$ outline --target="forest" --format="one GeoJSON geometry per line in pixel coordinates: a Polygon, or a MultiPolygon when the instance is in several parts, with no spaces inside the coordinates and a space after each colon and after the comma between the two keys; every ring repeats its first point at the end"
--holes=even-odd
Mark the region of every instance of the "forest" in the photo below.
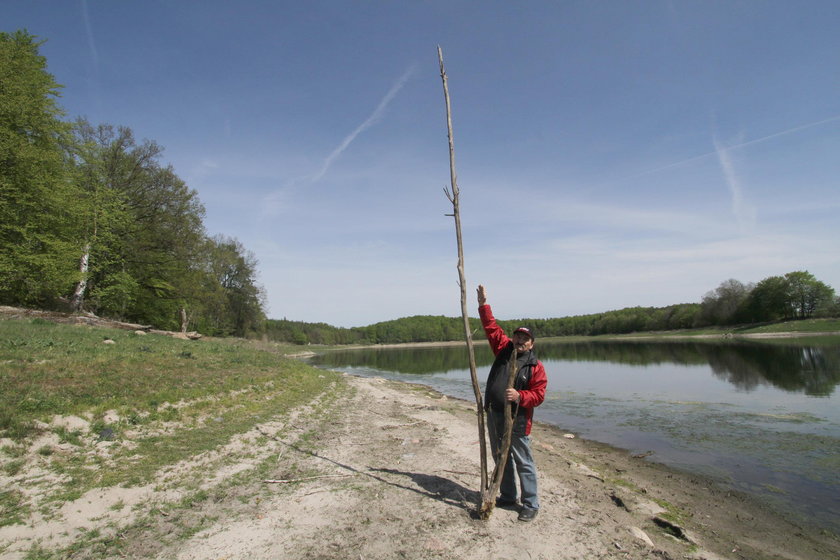
{"type": "MultiPolygon", "coordinates": [[[[840,317],[840,303],[833,289],[806,271],[794,271],[781,276],[769,277],[755,284],[748,284],[732,279],[722,282],[717,288],[706,293],[700,303],[685,303],[662,307],[633,307],[593,314],[555,318],[526,318],[497,321],[508,333],[519,326],[527,326],[540,337],[585,336],[669,331],[716,326],[720,327],[822,317],[840,317]]],[[[415,316],[353,328],[337,328],[321,323],[308,323],[283,320],[266,320],[265,333],[269,339],[297,344],[381,344],[464,340],[463,319],[443,316],[415,316]]],[[[471,317],[471,331],[481,337],[479,320],[471,317]]]]}
{"type": "Polygon", "coordinates": [[[162,159],[163,148],[151,140],[138,141],[129,127],[66,120],[57,102],[61,87],[48,72],[36,38],[24,31],[0,34],[0,248],[0,304],[84,312],[169,329],[189,328],[206,334],[244,336],[259,331],[264,320],[262,290],[256,285],[257,259],[234,238],[207,235],[203,223],[204,209],[196,193],[162,159]]]}
{"type": "MultiPolygon", "coordinates": [[[[193,330],[206,335],[252,337],[297,344],[370,344],[464,340],[462,319],[442,316],[415,316],[353,328],[265,318],[264,292],[257,283],[257,259],[237,239],[221,235],[208,236],[203,223],[204,208],[197,195],[162,158],[163,148],[152,140],[138,141],[129,127],[67,119],[57,101],[61,88],[48,71],[36,37],[23,30],[0,35],[0,305],[81,312],[173,330],[193,330]]],[[[833,289],[806,271],[794,271],[749,285],[730,278],[703,296],[701,303],[683,303],[661,308],[638,307],[581,316],[500,321],[505,329],[525,324],[541,336],[595,335],[682,329],[840,315],[840,306],[833,289]]],[[[481,329],[477,319],[471,319],[473,333],[481,329]]]]}

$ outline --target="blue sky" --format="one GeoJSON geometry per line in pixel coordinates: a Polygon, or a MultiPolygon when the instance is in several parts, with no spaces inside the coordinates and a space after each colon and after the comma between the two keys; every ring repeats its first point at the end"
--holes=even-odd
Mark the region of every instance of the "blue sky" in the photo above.
{"type": "Polygon", "coordinates": [[[750,282],[803,269],[840,291],[840,3],[834,1],[556,1],[552,2],[370,1],[188,1],[4,0],[0,7],[0,30],[25,29],[47,41],[41,48],[57,81],[65,86],[60,103],[70,118],[85,116],[94,124],[124,125],[165,147],[164,157],[205,204],[207,233],[235,237],[256,255],[270,317],[354,327],[417,314],[460,316],[456,242],[450,205],[442,190],[450,184],[444,101],[436,48],[441,45],[449,81],[471,315],[476,285],[483,282],[498,318],[559,317],[630,307],[695,302],[729,278],[750,282]]]}

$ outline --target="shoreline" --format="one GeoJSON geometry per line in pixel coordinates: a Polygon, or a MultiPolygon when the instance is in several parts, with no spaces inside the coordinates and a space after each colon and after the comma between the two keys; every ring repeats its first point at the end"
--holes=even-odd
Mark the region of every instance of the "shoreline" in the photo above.
{"type": "MultiPolygon", "coordinates": [[[[401,548],[409,558],[462,558],[515,557],[577,559],[603,558],[676,560],[682,558],[710,560],[763,559],[819,560],[840,556],[840,538],[809,525],[799,523],[746,494],[720,487],[714,480],[633,456],[629,452],[597,441],[571,436],[560,427],[535,420],[531,444],[537,464],[542,508],[535,523],[518,523],[516,510],[496,508],[487,522],[474,519],[480,484],[475,402],[449,396],[421,384],[344,374],[356,393],[347,422],[366,435],[362,448],[343,451],[383,475],[377,482],[398,480],[397,492],[376,493],[375,509],[383,508],[382,521],[394,540],[385,550],[361,552],[363,558],[395,558],[401,548]],[[430,526],[446,530],[430,539],[423,527],[430,526]],[[405,503],[405,494],[420,490],[405,503]],[[419,531],[419,537],[401,536],[419,531]],[[488,534],[496,534],[498,538],[487,540],[488,534]]],[[[330,526],[344,524],[362,540],[372,536],[355,512],[348,519],[330,520],[330,526]]]]}
{"type": "MultiPolygon", "coordinates": [[[[787,522],[796,525],[805,524],[810,525],[814,522],[805,518],[800,512],[783,507],[779,504],[772,504],[758,495],[729,486],[726,481],[704,474],[658,461],[654,455],[649,453],[634,454],[632,450],[613,444],[582,436],[565,429],[561,426],[547,422],[538,419],[539,408],[537,409],[533,423],[535,428],[539,431],[552,434],[553,439],[563,438],[568,441],[576,442],[594,456],[600,457],[605,461],[621,465],[615,470],[622,471],[643,465],[646,470],[658,472],[660,477],[676,476],[702,482],[705,488],[715,487],[721,493],[738,496],[739,500],[752,508],[766,512],[770,512],[787,522]]],[[[433,393],[444,399],[449,399],[475,410],[476,403],[470,400],[445,394],[434,388],[424,384],[393,380],[387,382],[416,386],[433,393]]],[[[832,529],[825,527],[815,527],[821,532],[832,533],[832,529]]],[[[835,538],[840,539],[840,534],[835,533],[835,538]]],[[[370,379],[386,379],[384,378],[370,377],[370,379]]]]}
{"type": "MultiPolygon", "coordinates": [[[[559,426],[535,419],[532,434],[532,443],[540,479],[540,495],[555,483],[580,485],[591,503],[579,506],[584,510],[592,508],[598,510],[604,504],[631,515],[639,525],[627,530],[639,540],[648,544],[636,529],[640,529],[654,541],[651,551],[663,558],[676,558],[675,551],[681,546],[688,546],[682,557],[715,560],[726,558],[789,558],[794,559],[825,558],[840,554],[840,536],[815,527],[796,517],[793,512],[779,511],[756,496],[728,488],[713,478],[660,463],[615,446],[571,434],[559,426]],[[664,532],[666,540],[675,540],[677,548],[662,547],[660,540],[651,536],[653,526],[664,532]]],[[[430,399],[453,403],[467,414],[459,419],[475,430],[475,402],[446,395],[423,384],[352,376],[357,379],[398,387],[407,385],[409,391],[426,393],[430,399]]],[[[584,517],[595,515],[589,511],[584,517]]]]}
{"type": "MultiPolygon", "coordinates": [[[[616,335],[549,337],[537,339],[553,342],[571,341],[569,342],[606,340],[613,341],[633,341],[637,340],[654,341],[684,340],[689,339],[707,340],[714,339],[724,340],[751,339],[777,339],[817,337],[840,337],[840,331],[823,331],[817,332],[795,331],[768,333],[752,333],[688,334],[638,334],[616,335]]],[[[462,340],[457,341],[417,342],[370,344],[324,345],[307,345],[308,349],[314,346],[316,350],[304,350],[283,355],[290,358],[305,357],[315,355],[320,351],[370,349],[419,348],[452,347],[467,346],[466,342],[462,340]]],[[[473,340],[474,346],[484,341],[473,340]]]]}
{"type": "Polygon", "coordinates": [[[635,457],[623,450],[567,434],[559,427],[535,421],[531,444],[537,463],[541,509],[535,522],[519,523],[515,508],[495,508],[487,520],[476,519],[481,479],[475,402],[449,397],[422,384],[344,374],[331,381],[320,395],[285,412],[265,418],[224,445],[164,467],[150,483],[133,487],[101,486],[63,504],[46,518],[34,510],[30,522],[0,527],[0,556],[7,559],[80,557],[170,560],[217,560],[221,558],[284,558],[290,560],[341,558],[435,560],[505,558],[527,558],[551,560],[772,560],[823,560],[840,556],[840,539],[809,525],[797,523],[741,494],[723,489],[707,479],[635,457]]]}
{"type": "MultiPolygon", "coordinates": [[[[727,458],[731,460],[729,472],[724,468],[713,468],[715,457],[713,449],[701,456],[696,446],[690,445],[685,451],[695,453],[699,467],[688,461],[675,461],[673,456],[654,456],[650,450],[644,460],[695,478],[702,478],[728,492],[737,492],[766,508],[775,508],[791,521],[808,525],[812,524],[817,528],[839,535],[840,519],[837,508],[833,506],[825,493],[813,494],[814,490],[807,483],[807,477],[802,477],[798,484],[806,485],[799,489],[789,480],[779,482],[771,481],[764,484],[765,479],[758,478],[740,466],[744,459],[735,454],[727,458]]],[[[379,372],[374,371],[368,372],[361,371],[359,375],[379,376],[399,382],[418,385],[432,391],[438,391],[452,399],[466,399],[473,402],[467,392],[460,390],[454,391],[449,384],[430,381],[410,379],[411,375],[389,375],[387,371],[379,372]]],[[[578,428],[591,443],[608,447],[619,453],[630,455],[656,447],[623,446],[621,439],[610,438],[599,440],[599,434],[588,430],[567,419],[567,423],[578,428]]],[[[562,430],[563,420],[550,414],[542,419],[538,410],[535,419],[545,426],[556,426],[562,430]]],[[[388,346],[407,348],[416,346],[409,344],[388,346]]],[[[831,476],[828,472],[818,471],[820,476],[831,476]]],[[[579,438],[578,429],[570,428],[579,438]]],[[[436,345],[425,343],[426,347],[436,345]]],[[[663,421],[671,422],[664,418],[659,418],[663,421]]]]}

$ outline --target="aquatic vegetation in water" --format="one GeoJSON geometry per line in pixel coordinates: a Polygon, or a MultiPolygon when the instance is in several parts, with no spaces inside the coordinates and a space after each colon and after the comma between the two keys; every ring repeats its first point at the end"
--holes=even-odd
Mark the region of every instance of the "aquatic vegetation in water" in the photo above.
{"type": "Polygon", "coordinates": [[[748,420],[772,422],[788,422],[800,424],[809,423],[817,423],[824,422],[824,419],[809,413],[799,412],[801,413],[779,413],[739,412],[732,415],[748,420]]]}

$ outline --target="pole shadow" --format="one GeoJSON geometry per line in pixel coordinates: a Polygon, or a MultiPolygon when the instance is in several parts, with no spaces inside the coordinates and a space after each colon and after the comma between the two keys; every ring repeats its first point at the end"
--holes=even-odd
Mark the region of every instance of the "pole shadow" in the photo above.
{"type": "Polygon", "coordinates": [[[342,463],[313,451],[301,448],[294,444],[290,444],[267,432],[258,427],[256,430],[268,438],[293,450],[328,462],[340,468],[362,476],[366,476],[384,484],[419,494],[465,510],[474,518],[477,514],[477,506],[480,494],[476,491],[468,488],[452,480],[435,475],[402,471],[394,469],[368,467],[364,470],[342,463]],[[407,485],[388,480],[374,473],[383,473],[391,475],[404,476],[410,479],[414,484],[407,485]]]}
{"type": "Polygon", "coordinates": [[[403,471],[387,468],[370,468],[371,471],[407,477],[413,482],[416,487],[397,485],[402,488],[408,489],[449,505],[460,507],[472,511],[480,498],[478,492],[450,479],[436,475],[403,471]]]}

